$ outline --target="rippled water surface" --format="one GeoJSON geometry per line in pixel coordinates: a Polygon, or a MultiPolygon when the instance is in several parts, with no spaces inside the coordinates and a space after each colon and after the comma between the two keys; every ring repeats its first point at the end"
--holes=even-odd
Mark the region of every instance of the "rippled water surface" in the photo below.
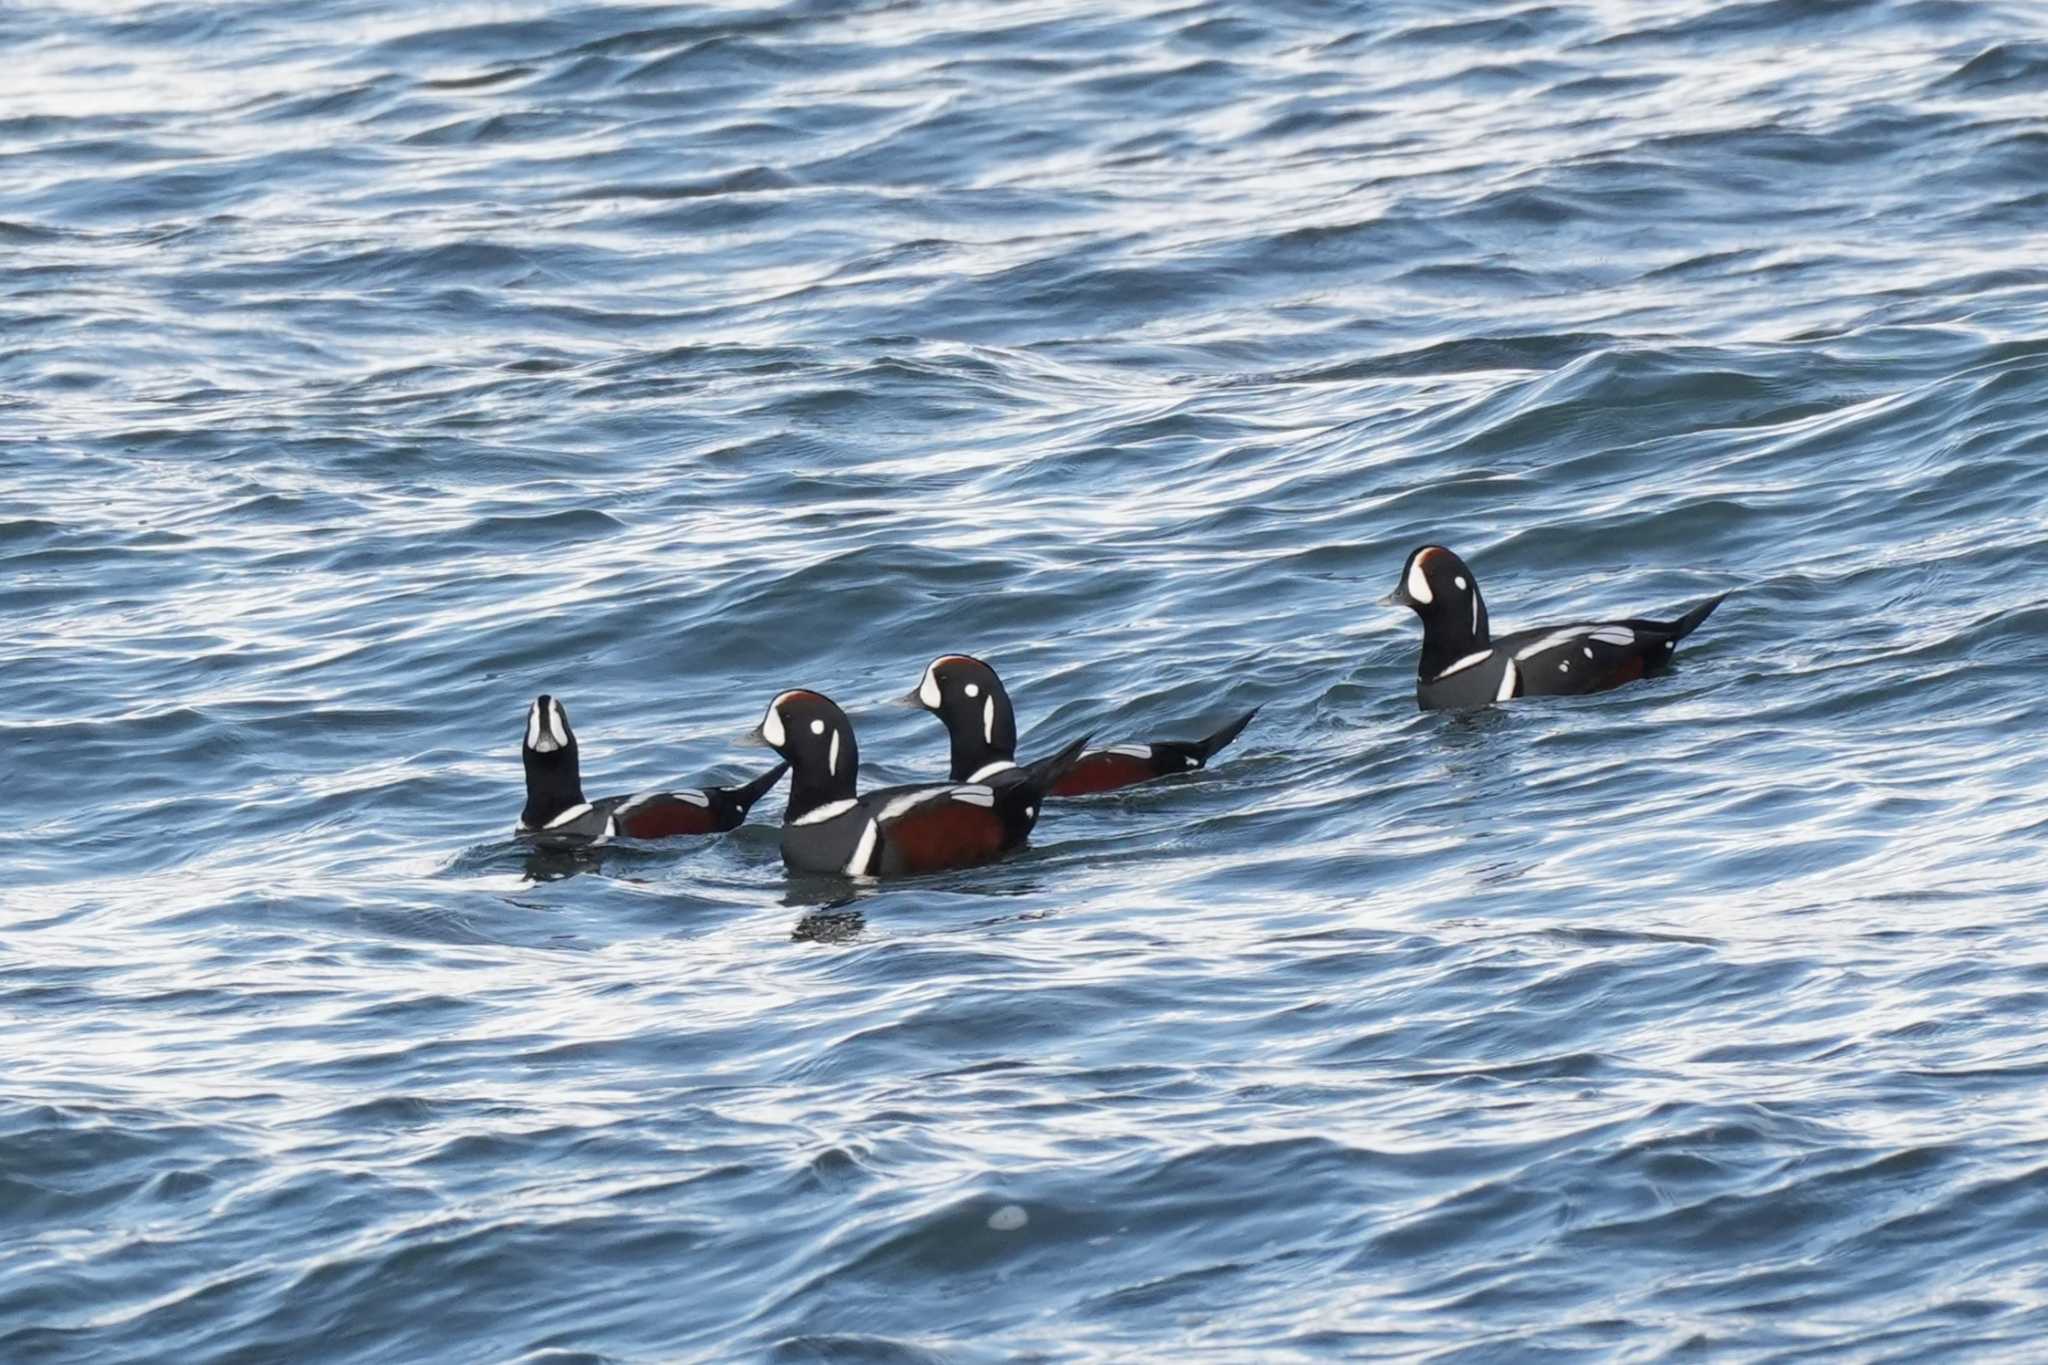
{"type": "Polygon", "coordinates": [[[1263,1357],[2028,1359],[2048,1332],[2048,712],[2048,14],[1978,0],[623,4],[30,0],[0,8],[0,740],[0,1359],[348,1361],[1263,1357]],[[859,891],[784,876],[774,795],[737,835],[546,861],[513,843],[524,705],[544,689],[570,701],[592,794],[757,772],[744,732],[780,687],[819,687],[853,711],[872,784],[938,773],[945,746],[930,718],[886,705],[947,649],[998,663],[1034,754],[1069,739],[1189,736],[1257,703],[1259,720],[1204,774],[1051,809],[1030,850],[1002,866],[859,891]],[[1669,676],[1607,695],[1449,719],[1414,708],[1415,622],[1374,605],[1423,541],[1469,557],[1499,626],[1667,611],[1733,589],[1669,676]]]}

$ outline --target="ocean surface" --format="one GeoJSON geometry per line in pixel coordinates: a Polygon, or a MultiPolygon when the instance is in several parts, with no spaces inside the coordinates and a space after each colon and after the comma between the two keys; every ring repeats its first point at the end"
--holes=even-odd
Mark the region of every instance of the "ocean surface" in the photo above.
{"type": "Polygon", "coordinates": [[[1504,0],[718,4],[15,0],[0,21],[0,1361],[244,1361],[2003,1360],[2040,1359],[2048,1311],[2048,9],[2015,0],[1504,0]],[[939,774],[946,747],[931,717],[885,704],[955,649],[1003,670],[1032,756],[1067,740],[1191,737],[1256,703],[1255,724],[1203,774],[1051,808],[1028,850],[999,867],[860,888],[784,874],[778,791],[736,835],[550,859],[514,843],[524,708],[542,690],[570,704],[591,795],[751,775],[772,760],[744,737],[780,688],[817,687],[850,709],[873,785],[939,774]],[[1416,621],[1375,604],[1427,541],[1472,561],[1499,629],[1729,599],[1661,680],[1459,718],[1415,708],[1416,621]]]}

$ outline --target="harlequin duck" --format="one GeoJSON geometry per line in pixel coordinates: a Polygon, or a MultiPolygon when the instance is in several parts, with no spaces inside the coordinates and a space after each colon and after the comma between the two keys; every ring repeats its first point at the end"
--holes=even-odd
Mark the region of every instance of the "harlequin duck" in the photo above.
{"type": "Polygon", "coordinates": [[[560,700],[542,693],[529,708],[522,752],[528,795],[515,832],[554,840],[597,841],[620,836],[643,839],[731,830],[742,824],[751,806],[781,777],[788,764],[781,764],[742,786],[660,791],[586,801],[581,788],[578,744],[560,700]]]}
{"type": "Polygon", "coordinates": [[[1423,621],[1424,637],[1418,669],[1417,698],[1423,709],[1473,709],[1519,697],[1582,694],[1605,690],[1663,670],[1679,642],[1706,620],[1727,594],[1703,601],[1673,621],[1630,619],[1535,628],[1496,638],[1490,635],[1487,611],[1475,575],[1458,556],[1441,546],[1424,546],[1410,554],[1398,587],[1381,602],[1411,607],[1423,621]]]}
{"type": "Polygon", "coordinates": [[[781,843],[785,864],[795,870],[869,877],[933,871],[989,862],[1022,844],[1036,824],[1046,790],[1075,763],[1085,745],[1085,738],[1004,781],[905,785],[857,794],[858,748],[850,722],[838,706],[818,692],[795,690],[779,694],[769,705],[757,734],[790,763],[792,778],[781,843]]]}
{"type": "MultiPolygon", "coordinates": [[[[1016,727],[1013,707],[1003,684],[991,666],[973,657],[955,654],[937,658],[928,667],[910,700],[935,714],[947,728],[951,744],[951,775],[955,780],[990,781],[1015,767],[1016,727]]],[[[1086,754],[1051,788],[1052,796],[1073,796],[1107,792],[1170,774],[1201,769],[1212,756],[1235,739],[1257,712],[1256,706],[1203,740],[1120,744],[1086,754]]]]}

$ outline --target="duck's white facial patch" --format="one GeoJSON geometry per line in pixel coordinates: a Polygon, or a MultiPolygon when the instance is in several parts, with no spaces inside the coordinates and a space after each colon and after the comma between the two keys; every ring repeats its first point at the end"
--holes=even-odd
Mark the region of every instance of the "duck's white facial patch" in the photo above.
{"type": "Polygon", "coordinates": [[[813,719],[810,726],[811,732],[815,735],[822,735],[826,729],[826,723],[821,719],[813,719]]]}
{"type": "Polygon", "coordinates": [[[1035,819],[1037,812],[1037,808],[1033,805],[1026,805],[1024,813],[1028,819],[1035,819]]]}
{"type": "Polygon", "coordinates": [[[564,748],[568,740],[568,729],[558,703],[550,697],[545,718],[537,702],[529,715],[528,746],[540,753],[552,753],[564,748]]]}
{"type": "Polygon", "coordinates": [[[967,697],[974,698],[980,695],[981,690],[978,684],[970,682],[964,685],[964,692],[967,697]]]}
{"type": "Polygon", "coordinates": [[[786,744],[787,738],[783,720],[777,705],[771,702],[760,728],[763,738],[772,747],[780,749],[786,744]]]}
{"type": "Polygon", "coordinates": [[[937,664],[935,660],[926,670],[917,693],[918,699],[922,705],[931,710],[938,710],[942,703],[942,696],[936,675],[937,664]]]}
{"type": "Polygon", "coordinates": [[[1461,575],[1456,575],[1454,579],[1455,586],[1460,590],[1464,590],[1468,587],[1468,583],[1465,577],[1461,575]]]}
{"type": "Polygon", "coordinates": [[[1406,592],[1415,602],[1427,605],[1433,603],[1433,593],[1423,569],[1423,562],[1427,555],[1418,554],[1410,564],[1406,578],[1406,592]]]}
{"type": "MultiPolygon", "coordinates": [[[[986,699],[983,710],[984,734],[985,742],[992,744],[996,712],[993,695],[986,699]]],[[[974,685],[969,684],[969,691],[972,696],[974,689],[974,685]]]]}
{"type": "MultiPolygon", "coordinates": [[[[837,766],[840,755],[841,743],[840,732],[835,728],[832,733],[828,757],[828,771],[830,775],[836,776],[837,766]]],[[[815,726],[821,722],[814,722],[815,726]]]]}

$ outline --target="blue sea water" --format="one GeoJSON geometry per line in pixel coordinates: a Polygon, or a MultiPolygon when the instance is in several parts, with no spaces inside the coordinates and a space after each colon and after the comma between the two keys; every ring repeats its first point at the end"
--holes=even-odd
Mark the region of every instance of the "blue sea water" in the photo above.
{"type": "Polygon", "coordinates": [[[0,1360],[225,1360],[2030,1359],[2048,1332],[2048,709],[2048,12],[2018,0],[1192,0],[722,4],[20,0],[0,10],[0,1360]],[[542,689],[569,701],[592,794],[750,774],[769,760],[741,738],[779,688],[819,687],[853,712],[872,784],[938,773],[943,736],[928,717],[884,705],[945,650],[976,651],[1004,670],[1032,753],[1070,739],[1190,736],[1255,703],[1258,721],[1205,774],[1055,807],[1012,862],[859,891],[784,876],[772,795],[742,832],[562,864],[514,844],[523,708],[542,689]],[[1666,611],[1733,589],[1671,675],[1606,695],[1447,718],[1414,707],[1415,622],[1374,604],[1427,540],[1472,560],[1499,626],[1666,611]]]}

